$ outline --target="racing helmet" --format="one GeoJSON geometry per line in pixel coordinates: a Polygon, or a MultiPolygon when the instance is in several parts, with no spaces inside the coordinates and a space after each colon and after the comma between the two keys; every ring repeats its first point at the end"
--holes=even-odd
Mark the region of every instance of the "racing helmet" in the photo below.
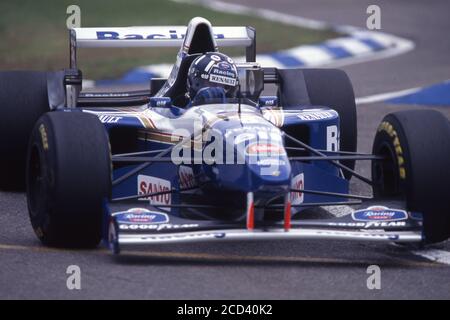
{"type": "Polygon", "coordinates": [[[198,57],[192,62],[188,71],[187,84],[187,93],[192,100],[202,88],[220,87],[224,89],[227,98],[235,98],[238,90],[238,72],[235,64],[231,58],[224,54],[216,52],[209,52],[198,57]]]}

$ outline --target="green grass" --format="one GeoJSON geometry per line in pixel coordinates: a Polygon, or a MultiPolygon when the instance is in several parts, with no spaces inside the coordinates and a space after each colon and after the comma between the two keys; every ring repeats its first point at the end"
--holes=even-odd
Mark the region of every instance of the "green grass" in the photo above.
{"type": "MultiPolygon", "coordinates": [[[[71,4],[78,4],[81,9],[81,23],[83,27],[125,26],[136,25],[186,25],[192,17],[199,16],[207,18],[214,25],[220,26],[233,25],[250,25],[257,29],[257,53],[270,52],[303,44],[316,43],[336,36],[335,32],[310,30],[267,21],[257,17],[215,12],[197,5],[181,4],[166,0],[128,0],[124,1],[102,0],[97,1],[89,0],[1,0],[0,5],[0,70],[22,69],[45,70],[57,70],[68,66],[68,32],[66,28],[66,7],[71,4]]],[[[115,77],[135,66],[166,62],[173,63],[177,49],[123,48],[119,49],[81,49],[78,54],[80,65],[86,77],[95,79],[115,77]]],[[[243,55],[242,51],[226,51],[231,55],[243,55]]]]}

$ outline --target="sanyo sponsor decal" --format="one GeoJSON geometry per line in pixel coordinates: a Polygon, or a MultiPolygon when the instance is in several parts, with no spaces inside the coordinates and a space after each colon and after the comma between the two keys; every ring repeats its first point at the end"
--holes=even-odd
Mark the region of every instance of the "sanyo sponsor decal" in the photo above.
{"type": "MultiPolygon", "coordinates": [[[[162,179],[156,177],[144,175],[138,175],[137,183],[138,193],[139,195],[143,195],[153,193],[171,191],[171,181],[162,179]]],[[[171,193],[166,193],[168,194],[163,194],[157,195],[150,197],[140,198],[140,200],[149,200],[151,204],[160,205],[171,205],[171,193]]]]}

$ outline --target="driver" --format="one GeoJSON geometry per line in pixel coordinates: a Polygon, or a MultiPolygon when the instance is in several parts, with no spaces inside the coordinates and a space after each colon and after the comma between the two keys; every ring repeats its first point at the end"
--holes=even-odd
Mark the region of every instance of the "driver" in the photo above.
{"type": "Polygon", "coordinates": [[[188,72],[187,85],[187,92],[186,94],[190,101],[190,104],[198,104],[207,103],[213,99],[221,99],[224,104],[228,98],[235,98],[238,91],[238,74],[236,66],[231,58],[224,54],[216,52],[209,52],[198,57],[192,62],[188,72]]]}

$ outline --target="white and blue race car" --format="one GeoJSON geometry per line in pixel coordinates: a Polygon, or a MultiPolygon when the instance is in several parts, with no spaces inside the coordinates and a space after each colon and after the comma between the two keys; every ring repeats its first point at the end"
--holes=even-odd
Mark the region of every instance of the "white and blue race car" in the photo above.
{"type": "Polygon", "coordinates": [[[364,241],[431,243],[442,241],[450,237],[450,126],[448,120],[438,112],[427,110],[402,111],[386,115],[376,131],[372,154],[356,153],[357,131],[355,100],[351,83],[344,71],[332,69],[279,69],[262,67],[256,62],[255,30],[250,27],[214,27],[204,18],[193,18],[187,27],[80,28],[70,31],[70,68],[56,72],[13,71],[0,73],[0,182],[3,189],[26,187],[30,221],[37,236],[45,245],[61,247],[96,247],[102,238],[115,253],[129,246],[181,242],[274,239],[342,239],[364,241]],[[82,90],[82,76],[77,67],[77,47],[125,47],[177,47],[181,48],[169,78],[149,80],[150,89],[130,92],[86,92],[82,90]],[[235,98],[208,97],[199,101],[189,101],[186,90],[188,68],[199,55],[218,51],[221,46],[238,46],[246,48],[246,61],[237,63],[239,90],[235,98]],[[362,180],[373,188],[373,195],[351,194],[350,178],[362,180]],[[355,171],[355,161],[371,161],[372,177],[366,177],[355,171]],[[276,87],[276,94],[264,97],[264,85],[276,87]],[[347,213],[334,216],[328,213],[334,210],[347,213]]]}

